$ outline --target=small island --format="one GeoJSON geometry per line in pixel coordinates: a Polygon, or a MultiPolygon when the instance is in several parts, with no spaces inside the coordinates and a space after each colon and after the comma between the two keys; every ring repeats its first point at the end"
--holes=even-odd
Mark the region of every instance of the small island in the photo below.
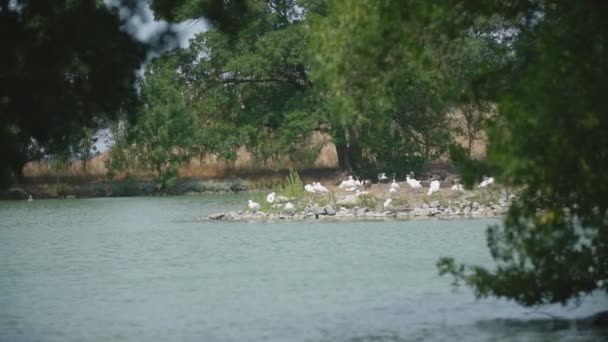
{"type": "Polygon", "coordinates": [[[459,218],[483,218],[499,216],[506,213],[511,202],[517,197],[516,193],[507,190],[486,179],[471,190],[465,190],[455,177],[449,177],[442,180],[418,181],[408,175],[405,181],[381,182],[374,184],[357,181],[350,176],[338,185],[323,186],[319,181],[304,185],[296,172],[292,171],[282,186],[267,195],[260,193],[252,193],[247,207],[243,209],[209,214],[208,218],[212,220],[253,221],[293,220],[298,221],[311,219],[326,220],[394,220],[430,218],[448,219],[459,218]]]}

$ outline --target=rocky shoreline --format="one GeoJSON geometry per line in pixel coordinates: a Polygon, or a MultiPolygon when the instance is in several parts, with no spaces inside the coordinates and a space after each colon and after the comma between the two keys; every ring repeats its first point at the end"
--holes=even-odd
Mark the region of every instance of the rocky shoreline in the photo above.
{"type": "Polygon", "coordinates": [[[315,205],[309,206],[304,210],[290,213],[286,212],[268,212],[260,211],[254,212],[247,210],[222,212],[208,215],[209,220],[240,221],[264,221],[287,220],[295,221],[314,220],[365,220],[408,219],[433,218],[447,219],[462,218],[487,218],[499,216],[505,214],[512,198],[499,199],[497,203],[481,204],[477,202],[465,200],[452,201],[445,203],[435,201],[414,206],[395,207],[394,209],[381,211],[356,206],[351,208],[330,205],[322,206],[315,205]]]}

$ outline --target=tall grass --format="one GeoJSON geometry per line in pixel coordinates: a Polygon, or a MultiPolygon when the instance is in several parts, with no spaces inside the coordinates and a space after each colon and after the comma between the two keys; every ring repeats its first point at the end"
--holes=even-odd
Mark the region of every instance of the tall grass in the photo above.
{"type": "Polygon", "coordinates": [[[375,197],[368,195],[361,195],[357,197],[356,205],[360,207],[365,207],[369,209],[374,210],[377,206],[377,200],[375,197]]]}
{"type": "Polygon", "coordinates": [[[304,195],[304,185],[298,173],[294,170],[290,168],[289,174],[286,178],[285,182],[281,186],[278,190],[278,194],[290,198],[301,199],[304,195]]]}

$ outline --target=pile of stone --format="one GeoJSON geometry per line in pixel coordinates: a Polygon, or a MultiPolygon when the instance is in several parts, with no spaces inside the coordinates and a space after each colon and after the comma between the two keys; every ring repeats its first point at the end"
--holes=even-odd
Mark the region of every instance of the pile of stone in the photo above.
{"type": "Polygon", "coordinates": [[[342,206],[337,208],[331,205],[321,206],[313,205],[300,212],[286,213],[274,213],[243,211],[231,211],[224,213],[211,214],[207,217],[212,220],[259,221],[277,220],[335,219],[384,219],[389,218],[404,219],[437,217],[442,218],[472,217],[477,218],[498,216],[506,212],[513,197],[507,199],[501,199],[496,203],[482,204],[465,200],[461,200],[444,203],[438,201],[412,206],[395,207],[391,210],[381,211],[371,210],[365,207],[357,207],[349,208],[342,206]]]}

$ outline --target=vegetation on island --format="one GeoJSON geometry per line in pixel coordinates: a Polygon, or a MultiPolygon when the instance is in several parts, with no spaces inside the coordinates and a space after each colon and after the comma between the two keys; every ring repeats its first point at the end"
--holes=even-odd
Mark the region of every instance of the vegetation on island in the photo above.
{"type": "MultiPolygon", "coordinates": [[[[136,83],[135,72],[154,45],[139,43],[122,29],[118,11],[98,1],[16,1],[0,1],[0,22],[3,50],[0,92],[0,174],[5,186],[19,177],[25,161],[47,156],[64,163],[77,154],[85,159],[94,129],[115,125],[117,134],[109,165],[113,173],[127,173],[134,163],[155,173],[157,189],[174,185],[180,163],[212,154],[223,160],[234,160],[237,149],[245,145],[261,162],[308,161],[321,149],[312,138],[315,131],[329,134],[336,146],[340,167],[368,177],[380,169],[403,174],[449,151],[469,187],[483,173],[492,172],[501,184],[521,190],[501,224],[488,228],[487,242],[496,264],[493,268],[460,264],[447,257],[437,263],[442,274],[449,274],[471,286],[479,296],[499,296],[527,305],[567,302],[597,290],[608,292],[608,186],[601,176],[608,163],[608,58],[608,4],[600,1],[452,1],[448,2],[348,0],[153,0],[150,5],[157,17],[172,21],[210,19],[211,29],[198,35],[187,49],[167,51],[147,65],[145,76],[136,83]],[[463,134],[472,139],[483,131],[488,137],[488,160],[471,160],[467,149],[454,144],[454,113],[464,116],[463,134]]],[[[136,0],[116,2],[131,9],[136,0]]],[[[298,191],[286,186],[284,192],[298,191]]]]}
{"type": "MultiPolygon", "coordinates": [[[[606,51],[608,5],[598,1],[558,3],[547,1],[502,1],[441,3],[388,1],[384,2],[368,1],[353,2],[336,0],[332,2],[328,23],[319,33],[326,45],[320,45],[317,52],[329,62],[321,63],[320,72],[329,79],[337,97],[351,109],[341,113],[352,118],[367,114],[370,102],[377,108],[394,108],[400,98],[389,89],[403,79],[402,72],[409,76],[417,72],[430,78],[437,77],[448,85],[450,77],[442,72],[452,51],[462,51],[478,38],[487,42],[494,63],[483,63],[482,68],[462,78],[468,86],[463,88],[463,100],[473,103],[493,103],[498,111],[488,128],[489,140],[488,160],[502,184],[522,188],[521,197],[513,203],[503,223],[489,228],[487,234],[488,246],[497,263],[494,268],[460,265],[448,257],[439,261],[440,273],[449,273],[473,287],[478,295],[506,297],[525,305],[568,302],[596,290],[608,291],[608,215],[607,188],[600,176],[608,161],[605,151],[607,132],[608,102],[602,94],[608,87],[606,51]],[[363,97],[363,93],[372,94],[373,101],[363,97]],[[408,72],[413,64],[414,73],[408,72]]],[[[475,168],[468,168],[473,175],[475,168]]]]}

